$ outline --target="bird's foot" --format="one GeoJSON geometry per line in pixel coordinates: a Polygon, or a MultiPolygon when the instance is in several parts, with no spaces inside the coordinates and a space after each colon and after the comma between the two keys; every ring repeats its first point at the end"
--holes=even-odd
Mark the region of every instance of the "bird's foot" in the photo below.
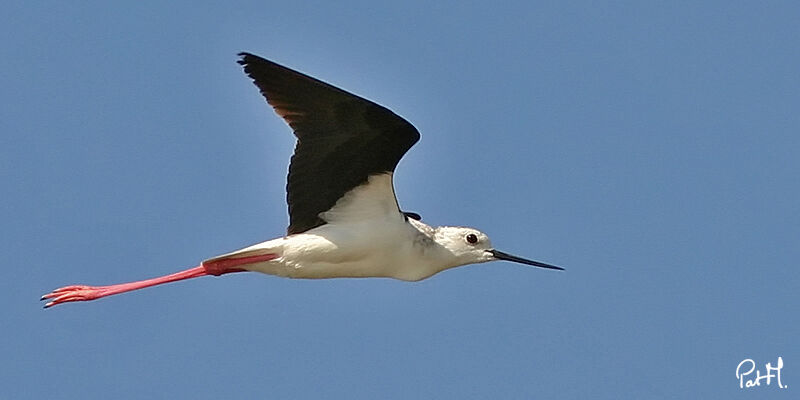
{"type": "Polygon", "coordinates": [[[44,308],[48,308],[62,303],[80,301],[88,301],[103,297],[108,294],[107,291],[108,287],[102,286],[71,285],[56,289],[42,296],[41,300],[51,300],[45,304],[44,308]]]}

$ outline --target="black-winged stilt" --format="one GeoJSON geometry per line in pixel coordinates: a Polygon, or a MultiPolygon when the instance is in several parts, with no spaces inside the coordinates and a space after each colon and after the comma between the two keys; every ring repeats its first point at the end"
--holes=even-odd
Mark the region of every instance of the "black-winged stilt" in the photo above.
{"type": "Polygon", "coordinates": [[[504,260],[557,270],[563,268],[514,256],[494,249],[487,235],[475,229],[466,227],[431,227],[420,221],[419,214],[400,211],[394,192],[392,177],[398,161],[419,140],[419,133],[409,122],[380,105],[249,53],[241,53],[239,62],[269,103],[293,130],[298,140],[289,166],[287,197],[290,221],[286,236],[260,243],[203,261],[199,266],[173,274],[141,281],[107,286],[76,285],[59,288],[43,296],[42,300],[50,299],[45,308],[66,302],[85,301],[169,282],[208,275],[220,275],[233,272],[252,271],[293,278],[384,277],[416,282],[453,267],[496,260],[504,260]]]}

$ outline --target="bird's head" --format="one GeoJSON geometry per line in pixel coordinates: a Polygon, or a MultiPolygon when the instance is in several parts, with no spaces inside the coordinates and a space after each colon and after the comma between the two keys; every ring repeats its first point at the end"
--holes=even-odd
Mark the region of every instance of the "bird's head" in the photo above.
{"type": "Polygon", "coordinates": [[[435,241],[448,251],[448,256],[452,261],[451,267],[500,260],[505,260],[548,269],[563,270],[563,268],[552,265],[526,259],[503,252],[493,248],[492,244],[488,236],[484,233],[476,229],[467,227],[440,227],[436,229],[435,237],[435,241]]]}

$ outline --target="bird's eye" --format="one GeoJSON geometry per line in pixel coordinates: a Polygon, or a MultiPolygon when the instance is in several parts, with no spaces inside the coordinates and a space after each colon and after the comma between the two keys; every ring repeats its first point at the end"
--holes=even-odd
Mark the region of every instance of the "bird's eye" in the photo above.
{"type": "Polygon", "coordinates": [[[470,244],[475,244],[478,242],[478,238],[475,234],[469,233],[471,234],[466,235],[465,240],[470,244]]]}

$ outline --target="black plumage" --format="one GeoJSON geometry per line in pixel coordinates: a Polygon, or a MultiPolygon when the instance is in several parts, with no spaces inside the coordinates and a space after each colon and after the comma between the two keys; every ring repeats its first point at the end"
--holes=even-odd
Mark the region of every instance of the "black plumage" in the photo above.
{"type": "Polygon", "coordinates": [[[419,131],[406,120],[384,107],[308,76],[249,53],[240,53],[241,58],[238,62],[252,79],[267,101],[294,131],[297,142],[290,164],[287,185],[287,198],[290,220],[288,234],[300,233],[327,223],[318,215],[332,208],[345,193],[366,182],[371,175],[393,172],[402,156],[419,140],[419,131]]]}

